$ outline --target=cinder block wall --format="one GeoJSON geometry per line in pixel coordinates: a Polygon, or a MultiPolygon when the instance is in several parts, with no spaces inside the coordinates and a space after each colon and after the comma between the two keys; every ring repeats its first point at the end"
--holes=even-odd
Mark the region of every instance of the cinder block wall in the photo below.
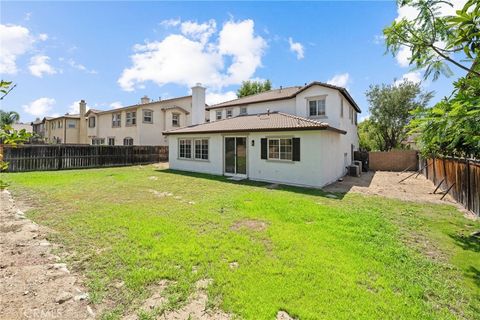
{"type": "Polygon", "coordinates": [[[382,152],[369,152],[369,166],[370,170],[379,171],[403,171],[407,169],[407,167],[409,171],[414,171],[418,170],[418,166],[417,151],[413,150],[394,150],[396,151],[382,152]]]}

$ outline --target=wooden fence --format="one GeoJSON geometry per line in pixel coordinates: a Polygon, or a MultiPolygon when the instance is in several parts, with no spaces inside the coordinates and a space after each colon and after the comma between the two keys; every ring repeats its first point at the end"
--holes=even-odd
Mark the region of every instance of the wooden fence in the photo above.
{"type": "Polygon", "coordinates": [[[4,145],[0,145],[0,154],[3,154],[3,160],[8,162],[8,172],[40,171],[103,167],[122,166],[153,163],[163,161],[168,161],[168,146],[106,146],[102,145],[98,146],[84,145],[61,145],[23,145],[15,147],[4,145]]]}
{"type": "Polygon", "coordinates": [[[424,173],[437,187],[439,184],[442,190],[449,193],[455,200],[463,205],[463,206],[477,215],[480,215],[480,161],[478,160],[451,158],[448,157],[444,158],[436,158],[426,160],[426,167],[424,173]]]}

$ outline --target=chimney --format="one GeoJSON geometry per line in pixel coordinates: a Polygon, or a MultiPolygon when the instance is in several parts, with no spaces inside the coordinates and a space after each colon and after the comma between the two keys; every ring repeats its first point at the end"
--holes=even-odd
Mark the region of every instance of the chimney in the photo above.
{"type": "Polygon", "coordinates": [[[86,110],[86,104],[85,100],[81,100],[79,104],[79,112],[80,116],[85,116],[86,110]]]}
{"type": "Polygon", "coordinates": [[[191,111],[192,117],[192,125],[194,125],[201,124],[205,122],[205,94],[206,88],[202,87],[200,83],[197,83],[194,87],[190,88],[192,89],[192,113],[191,111]]]}
{"type": "Polygon", "coordinates": [[[146,104],[150,102],[150,98],[149,97],[145,95],[145,97],[144,95],[141,99],[141,104],[146,104]]]}
{"type": "Polygon", "coordinates": [[[79,143],[82,144],[87,144],[87,125],[85,117],[86,111],[86,104],[85,100],[81,100],[79,104],[79,143]]]}

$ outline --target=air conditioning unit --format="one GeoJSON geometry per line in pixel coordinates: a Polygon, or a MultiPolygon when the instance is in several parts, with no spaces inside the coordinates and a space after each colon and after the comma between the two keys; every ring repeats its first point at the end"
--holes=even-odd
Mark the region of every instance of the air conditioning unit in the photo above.
{"type": "Polygon", "coordinates": [[[359,171],[361,176],[362,170],[362,161],[355,160],[354,162],[353,160],[353,165],[355,165],[359,167],[359,171]]]}
{"type": "Polygon", "coordinates": [[[350,176],[359,177],[360,175],[360,167],[356,165],[352,165],[348,167],[348,172],[350,176]]]}

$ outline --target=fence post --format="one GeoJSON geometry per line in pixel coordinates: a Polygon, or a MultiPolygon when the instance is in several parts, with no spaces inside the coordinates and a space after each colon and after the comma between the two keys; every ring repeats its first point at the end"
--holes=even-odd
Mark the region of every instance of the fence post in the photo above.
{"type": "Polygon", "coordinates": [[[471,210],[470,200],[471,198],[470,194],[471,190],[470,172],[470,162],[467,158],[466,160],[467,182],[467,210],[471,210]]]}
{"type": "Polygon", "coordinates": [[[62,168],[62,147],[60,146],[58,146],[57,153],[58,151],[57,156],[57,161],[58,159],[57,168],[59,170],[63,169],[62,168]]]}

